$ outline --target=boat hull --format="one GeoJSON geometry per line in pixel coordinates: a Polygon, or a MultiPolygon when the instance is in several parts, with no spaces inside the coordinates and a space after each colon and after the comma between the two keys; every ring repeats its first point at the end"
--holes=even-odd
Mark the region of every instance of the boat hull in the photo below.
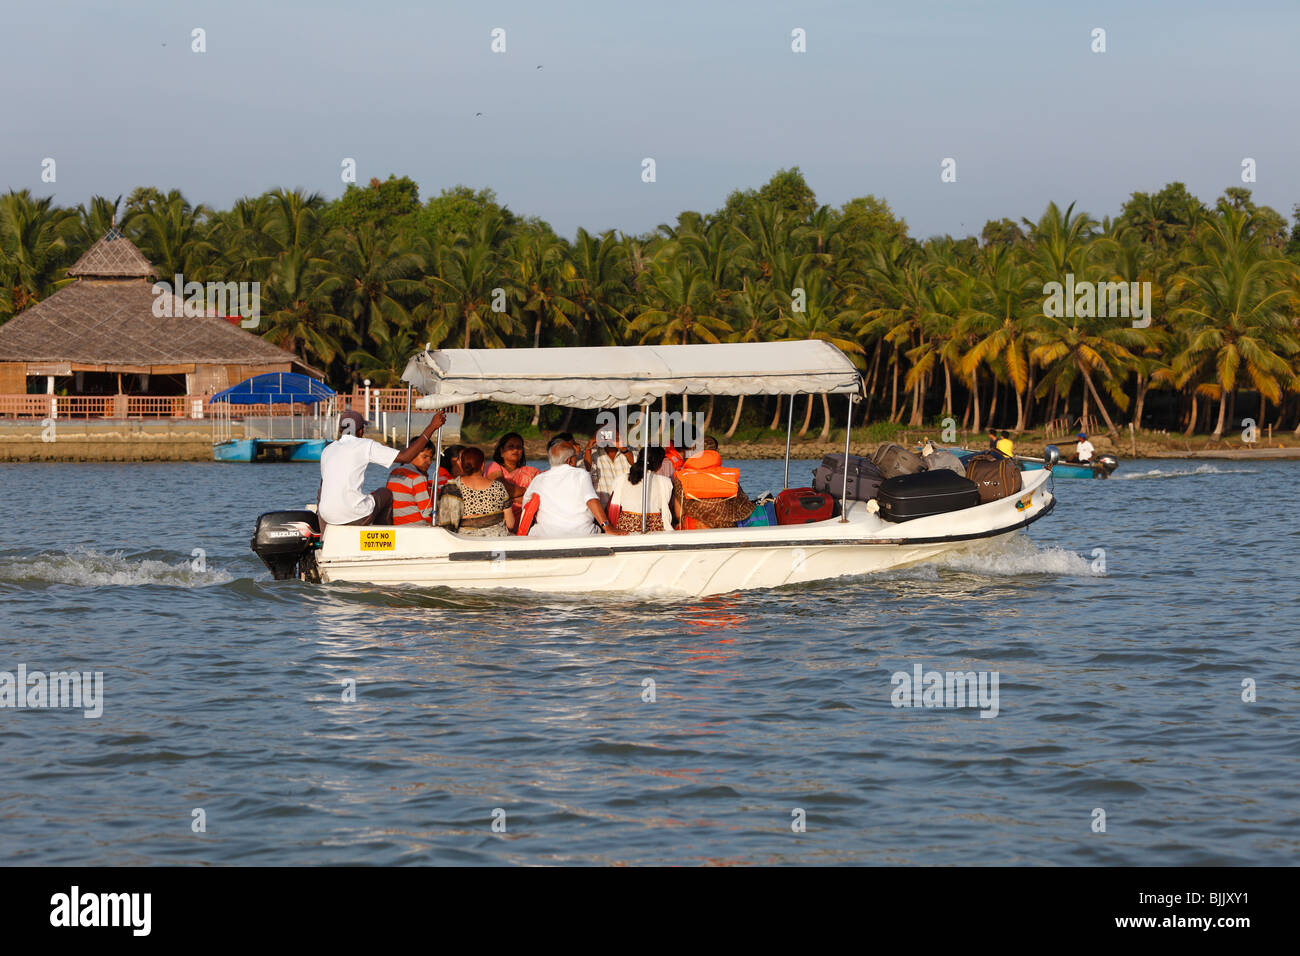
{"type": "MultiPolygon", "coordinates": [[[[1059,462],[1052,467],[1052,472],[1057,478],[1082,479],[1104,478],[1108,477],[1106,471],[1100,465],[1059,462]]],[[[1018,459],[1022,471],[1028,471],[1043,470],[1044,464],[1040,462],[1018,459]]]]}
{"type": "Polygon", "coordinates": [[[847,518],[800,525],[558,539],[527,537],[467,538],[430,526],[374,527],[328,526],[316,560],[321,579],[381,585],[439,586],[460,589],[511,589],[560,594],[647,593],[699,596],[872,574],[925,561],[972,541],[1010,535],[1050,512],[1054,504],[1045,473],[1027,478],[1025,488],[1016,496],[961,511],[895,524],[885,522],[859,502],[850,502],[847,518]]]}

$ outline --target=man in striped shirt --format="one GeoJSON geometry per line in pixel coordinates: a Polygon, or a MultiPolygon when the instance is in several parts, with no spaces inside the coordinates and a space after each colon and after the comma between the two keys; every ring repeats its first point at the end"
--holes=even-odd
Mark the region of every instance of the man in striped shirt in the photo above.
{"type": "Polygon", "coordinates": [[[389,475],[387,486],[393,497],[393,524],[398,525],[418,523],[432,524],[432,501],[428,471],[433,461],[434,449],[427,445],[409,464],[394,468],[389,475]]]}

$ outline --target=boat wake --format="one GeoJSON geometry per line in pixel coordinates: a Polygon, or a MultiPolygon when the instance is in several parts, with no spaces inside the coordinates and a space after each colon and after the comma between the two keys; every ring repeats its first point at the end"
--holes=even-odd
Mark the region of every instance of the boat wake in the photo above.
{"type": "Polygon", "coordinates": [[[976,541],[925,562],[874,576],[882,580],[899,578],[939,581],[948,571],[997,578],[1039,575],[1076,577],[1106,577],[1105,565],[1092,556],[1057,547],[1040,547],[1026,536],[1018,535],[1009,539],[988,541],[976,541]]]}
{"type": "Polygon", "coordinates": [[[159,560],[126,558],[122,552],[106,553],[82,547],[67,552],[47,553],[28,558],[0,557],[0,583],[46,583],[88,587],[157,585],[189,588],[225,584],[235,579],[229,573],[218,569],[197,570],[189,559],[174,564],[159,560]]]}
{"type": "Polygon", "coordinates": [[[1113,475],[1110,480],[1115,481],[1160,479],[1219,474],[1249,474],[1254,473],[1254,469],[1230,468],[1222,468],[1214,465],[1204,464],[1190,469],[1175,469],[1167,470],[1156,468],[1141,472],[1124,473],[1113,475]]]}

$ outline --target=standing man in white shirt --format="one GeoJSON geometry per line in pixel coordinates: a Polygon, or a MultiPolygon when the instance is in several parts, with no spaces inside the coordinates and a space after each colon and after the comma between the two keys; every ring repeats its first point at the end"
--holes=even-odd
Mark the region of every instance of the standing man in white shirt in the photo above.
{"type": "Polygon", "coordinates": [[[582,536],[601,533],[620,535],[625,533],[612,526],[598,497],[589,471],[575,466],[580,457],[577,447],[563,439],[553,438],[548,445],[550,468],[532,479],[523,498],[524,507],[535,496],[540,499],[531,534],[538,537],[554,538],[582,536]]]}
{"type": "Polygon", "coordinates": [[[1086,433],[1080,432],[1077,436],[1076,449],[1075,454],[1071,460],[1080,463],[1090,463],[1095,451],[1094,447],[1087,439],[1086,433]]]}
{"type": "Polygon", "coordinates": [[[396,463],[405,464],[411,462],[430,442],[430,438],[445,422],[445,412],[437,411],[423,432],[401,452],[364,437],[365,420],[360,413],[348,409],[340,415],[340,437],[321,452],[321,482],[318,500],[318,515],[326,524],[357,525],[391,523],[392,493],[385,485],[368,494],[363,489],[366,468],[371,463],[390,468],[396,463]]]}

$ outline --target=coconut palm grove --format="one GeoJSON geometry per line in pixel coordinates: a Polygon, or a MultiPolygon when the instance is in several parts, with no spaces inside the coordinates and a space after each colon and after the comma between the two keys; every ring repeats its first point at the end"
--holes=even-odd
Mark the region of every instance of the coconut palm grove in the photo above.
{"type": "MultiPolygon", "coordinates": [[[[867,398],[856,408],[855,421],[930,427],[949,417],[965,429],[1007,428],[1019,433],[1048,422],[1091,423],[1114,436],[1128,428],[1221,436],[1246,420],[1300,434],[1300,206],[1294,227],[1239,186],[1206,203],[1175,181],[1154,193],[1134,192],[1116,217],[1098,220],[1071,204],[1050,204],[1035,217],[990,220],[978,236],[914,238],[884,200],[868,194],[835,208],[821,204],[797,167],[779,172],[762,188],[735,191],[713,212],[685,211],[647,235],[579,230],[572,241],[500,204],[492,190],[456,186],[422,202],[418,184],[403,176],[349,186],[338,200],[278,188],[220,210],[152,187],[68,207],[22,190],[0,195],[0,324],[66,285],[65,269],[113,225],[123,230],[167,279],[261,283],[260,335],[320,368],[339,389],[369,378],[376,386],[397,386],[408,357],[420,347],[505,347],[828,340],[850,355],[866,376],[867,398]],[[1149,284],[1149,321],[1113,313],[1101,298],[1050,308],[1051,285],[1149,284]]],[[[745,403],[743,398],[709,400],[709,420],[725,430],[783,428],[785,412],[775,400],[745,403]]],[[[819,427],[823,438],[843,412],[823,397],[800,400],[794,416],[801,435],[819,427]]]]}

